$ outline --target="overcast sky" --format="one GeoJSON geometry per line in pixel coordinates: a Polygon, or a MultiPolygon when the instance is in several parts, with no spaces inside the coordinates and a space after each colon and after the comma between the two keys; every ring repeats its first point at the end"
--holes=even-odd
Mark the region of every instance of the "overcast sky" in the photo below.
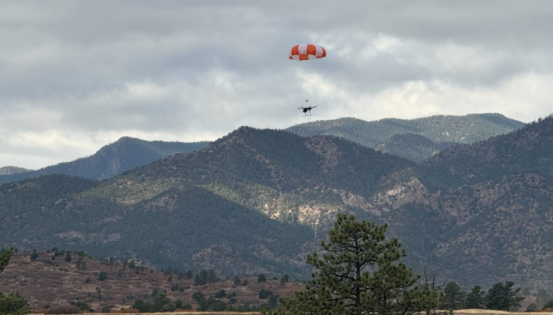
{"type": "Polygon", "coordinates": [[[529,122],[552,113],[553,93],[553,5],[551,0],[483,1],[327,1],[323,0],[265,1],[17,1],[0,1],[0,167],[10,165],[34,169],[90,155],[103,146],[125,135],[147,140],[184,141],[215,140],[244,125],[260,128],[285,128],[304,122],[352,117],[368,120],[495,112],[523,122],[529,122]],[[290,47],[304,42],[326,47],[327,57],[319,60],[293,61],[288,59],[290,47]],[[304,105],[317,106],[312,117],[304,117],[297,108],[304,105]]]}

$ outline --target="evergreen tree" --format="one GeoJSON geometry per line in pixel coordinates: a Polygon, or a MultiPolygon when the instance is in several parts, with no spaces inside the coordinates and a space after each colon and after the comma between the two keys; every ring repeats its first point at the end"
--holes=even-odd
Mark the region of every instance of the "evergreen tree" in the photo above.
{"type": "Polygon", "coordinates": [[[353,215],[339,214],[330,235],[329,242],[322,241],[322,246],[326,253],[320,258],[316,252],[308,256],[307,262],[313,266],[312,283],[308,284],[305,291],[296,292],[293,300],[282,299],[281,303],[286,307],[278,313],[291,314],[409,314],[424,310],[430,306],[437,307],[439,292],[430,289],[428,285],[421,287],[414,286],[419,278],[398,259],[407,255],[396,238],[385,242],[386,224],[378,227],[375,223],[363,221],[358,222],[353,215]]]}
{"type": "Polygon", "coordinates": [[[284,285],[285,283],[289,281],[289,276],[290,275],[287,274],[283,275],[280,279],[280,285],[284,285]]]}
{"type": "Polygon", "coordinates": [[[204,285],[207,283],[208,273],[206,270],[203,270],[195,276],[194,281],[194,285],[204,285]]]}
{"type": "Polygon", "coordinates": [[[444,292],[444,296],[441,301],[439,308],[444,309],[452,309],[452,310],[461,308],[464,302],[465,296],[465,292],[461,291],[460,286],[455,282],[449,282],[445,287],[444,292]]]}
{"type": "Polygon", "coordinates": [[[241,283],[240,278],[237,276],[236,275],[233,279],[233,284],[236,285],[240,285],[241,283]]]}
{"type": "Polygon", "coordinates": [[[517,307],[522,306],[518,303],[525,298],[518,296],[520,288],[512,289],[514,282],[508,281],[504,284],[500,282],[495,284],[490,288],[486,297],[486,305],[488,309],[493,309],[504,310],[509,311],[510,307],[517,307]]]}
{"type": "Polygon", "coordinates": [[[17,253],[18,249],[14,247],[9,247],[11,248],[0,251],[0,273],[3,271],[8,264],[11,257],[16,253],[17,253]]]}
{"type": "Polygon", "coordinates": [[[36,249],[34,249],[32,255],[31,253],[30,259],[31,261],[35,261],[39,256],[36,251],[36,249]]]}
{"type": "Polygon", "coordinates": [[[99,281],[103,281],[107,279],[108,277],[108,276],[107,272],[102,271],[102,272],[99,273],[98,279],[99,281]]]}
{"type": "Polygon", "coordinates": [[[485,293],[486,292],[482,291],[480,286],[477,285],[473,287],[471,291],[467,294],[465,303],[464,308],[469,309],[479,309],[484,308],[485,296],[484,298],[485,293]]]}
{"type": "Polygon", "coordinates": [[[266,282],[267,278],[266,278],[265,274],[259,274],[257,280],[257,282],[266,282]]]}
{"type": "Polygon", "coordinates": [[[66,262],[70,262],[71,260],[71,256],[69,251],[67,251],[65,256],[65,260],[66,262]]]}
{"type": "Polygon", "coordinates": [[[207,272],[207,276],[206,278],[207,282],[212,283],[212,284],[218,281],[219,281],[219,279],[214,269],[209,269],[207,272]]]}
{"type": "Polygon", "coordinates": [[[18,293],[14,293],[6,294],[0,293],[0,315],[5,315],[26,314],[31,312],[30,308],[27,301],[18,293]]]}
{"type": "Polygon", "coordinates": [[[128,267],[131,269],[135,269],[136,265],[135,261],[133,260],[132,260],[128,262],[128,267]]]}
{"type": "Polygon", "coordinates": [[[193,293],[192,298],[199,303],[200,303],[205,300],[205,298],[202,292],[198,291],[193,293]]]}

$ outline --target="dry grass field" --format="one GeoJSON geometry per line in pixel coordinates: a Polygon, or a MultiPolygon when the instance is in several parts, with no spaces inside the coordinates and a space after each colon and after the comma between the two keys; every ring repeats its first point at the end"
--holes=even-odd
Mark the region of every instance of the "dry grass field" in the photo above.
{"type": "Polygon", "coordinates": [[[467,309],[463,310],[458,310],[454,311],[454,314],[459,315],[482,315],[480,314],[487,315],[508,315],[506,314],[513,315],[531,315],[529,314],[536,315],[549,315],[553,314],[552,310],[548,311],[530,312],[511,312],[495,310],[472,309],[467,309]]]}
{"type": "MultiPolygon", "coordinates": [[[[552,310],[548,311],[530,312],[510,312],[495,310],[471,309],[466,309],[464,310],[458,310],[454,311],[454,314],[459,315],[551,315],[553,314],[552,310]]],[[[202,315],[262,315],[258,312],[214,312],[210,311],[206,312],[189,311],[185,312],[158,313],[147,313],[153,315],[191,315],[195,314],[202,315]]],[[[93,313],[99,315],[115,315],[119,314],[124,315],[128,315],[131,313],[93,313]]],[[[34,313],[33,315],[44,315],[41,313],[34,313]]]]}
{"type": "Polygon", "coordinates": [[[535,312],[531,313],[527,312],[504,312],[500,311],[478,310],[460,310],[458,311],[454,311],[454,314],[459,315],[551,315],[554,313],[550,312],[535,312]]]}

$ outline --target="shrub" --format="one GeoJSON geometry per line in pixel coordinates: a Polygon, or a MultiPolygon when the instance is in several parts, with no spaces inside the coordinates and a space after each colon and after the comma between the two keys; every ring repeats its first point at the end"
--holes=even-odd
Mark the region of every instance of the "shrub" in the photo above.
{"type": "Polygon", "coordinates": [[[66,305],[64,306],[59,306],[50,308],[44,313],[47,314],[79,314],[83,312],[76,306],[72,305],[66,305]]]}
{"type": "Polygon", "coordinates": [[[286,274],[282,276],[280,280],[280,284],[283,285],[289,281],[289,277],[288,274],[286,274]]]}
{"type": "Polygon", "coordinates": [[[237,276],[236,275],[233,279],[233,284],[236,285],[240,285],[241,283],[240,278],[237,276]]]}
{"type": "Polygon", "coordinates": [[[258,295],[260,299],[265,299],[269,297],[271,294],[272,296],[272,291],[268,290],[261,289],[263,290],[260,290],[258,295]]]}
{"type": "Polygon", "coordinates": [[[192,298],[199,303],[200,303],[205,300],[205,298],[202,292],[198,291],[193,293],[192,298]]]}
{"type": "Polygon", "coordinates": [[[224,289],[219,290],[218,292],[216,292],[214,296],[217,298],[222,298],[226,297],[226,293],[224,289]]]}
{"type": "Polygon", "coordinates": [[[99,273],[98,278],[99,281],[103,281],[107,279],[108,275],[107,272],[106,272],[103,271],[99,273]]]}
{"type": "Polygon", "coordinates": [[[266,280],[267,280],[265,275],[263,274],[259,274],[257,281],[258,282],[266,282],[266,280]]]}
{"type": "Polygon", "coordinates": [[[152,307],[151,304],[151,303],[143,301],[142,299],[138,299],[133,303],[132,308],[132,309],[136,309],[137,311],[142,313],[145,312],[150,312],[152,307]]]}
{"type": "Polygon", "coordinates": [[[4,294],[0,293],[0,314],[4,315],[5,314],[24,314],[32,312],[29,306],[27,302],[20,294],[16,293],[4,294]]]}
{"type": "Polygon", "coordinates": [[[113,306],[109,305],[104,305],[106,306],[102,307],[101,312],[104,313],[110,313],[113,306]]]}
{"type": "Polygon", "coordinates": [[[72,302],[71,304],[77,307],[82,311],[92,311],[92,310],[89,305],[85,302],[80,301],[78,302],[72,302]]]}

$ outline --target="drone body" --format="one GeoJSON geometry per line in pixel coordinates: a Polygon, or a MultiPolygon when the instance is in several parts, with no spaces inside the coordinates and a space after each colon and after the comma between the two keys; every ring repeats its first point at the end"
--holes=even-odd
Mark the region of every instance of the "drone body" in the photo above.
{"type": "Polygon", "coordinates": [[[311,117],[311,110],[317,107],[318,106],[310,106],[308,107],[300,107],[297,109],[301,109],[305,115],[306,117],[306,113],[309,113],[311,117]]]}

